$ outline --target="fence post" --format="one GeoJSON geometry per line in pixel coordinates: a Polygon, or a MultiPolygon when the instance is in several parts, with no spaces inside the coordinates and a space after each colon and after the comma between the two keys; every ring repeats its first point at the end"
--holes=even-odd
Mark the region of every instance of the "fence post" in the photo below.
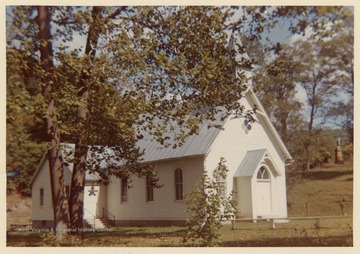
{"type": "Polygon", "coordinates": [[[345,202],[345,198],[343,197],[341,197],[340,200],[340,206],[342,213],[343,216],[346,216],[346,214],[344,210],[345,205],[346,206],[345,202]]]}
{"type": "Polygon", "coordinates": [[[274,219],[271,219],[270,222],[271,229],[276,229],[276,224],[274,219]]]}
{"type": "Polygon", "coordinates": [[[305,204],[304,203],[306,217],[308,217],[308,204],[306,201],[305,204]]]}
{"type": "Polygon", "coordinates": [[[231,222],[232,226],[232,230],[235,230],[235,220],[234,218],[231,222]]]}

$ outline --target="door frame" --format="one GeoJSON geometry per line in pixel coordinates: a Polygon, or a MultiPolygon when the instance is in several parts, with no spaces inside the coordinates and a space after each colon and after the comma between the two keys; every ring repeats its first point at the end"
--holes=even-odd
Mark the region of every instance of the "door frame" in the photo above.
{"type": "Polygon", "coordinates": [[[261,163],[259,167],[255,172],[254,177],[255,178],[254,183],[255,186],[253,186],[254,190],[254,200],[255,212],[254,217],[260,218],[272,216],[273,212],[273,197],[272,192],[273,186],[273,177],[274,177],[271,171],[268,166],[264,163],[261,163]],[[266,203],[268,207],[264,208],[264,207],[260,208],[259,204],[260,200],[260,195],[264,194],[267,190],[269,194],[265,197],[269,199],[266,203]],[[265,184],[269,185],[265,187],[265,184]],[[261,191],[260,188],[264,188],[261,191]]]}

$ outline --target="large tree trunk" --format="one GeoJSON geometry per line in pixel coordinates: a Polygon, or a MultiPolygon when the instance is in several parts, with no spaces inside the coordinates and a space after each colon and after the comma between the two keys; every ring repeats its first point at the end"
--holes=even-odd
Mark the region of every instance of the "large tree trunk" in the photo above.
{"type": "MultiPolygon", "coordinates": [[[[83,228],[84,198],[85,177],[86,169],[86,160],[88,144],[88,136],[87,131],[83,131],[79,136],[75,146],[75,156],[76,160],[74,164],[70,197],[70,212],[71,228],[83,228]]],[[[87,123],[89,111],[89,87],[91,80],[90,81],[91,65],[95,58],[96,52],[95,48],[96,48],[99,36],[102,7],[94,7],[92,11],[92,23],[90,24],[86,47],[85,50],[85,54],[88,58],[88,63],[83,69],[78,87],[79,91],[80,105],[78,109],[78,130],[85,130],[87,127],[87,123]]]]}
{"type": "Polygon", "coordinates": [[[49,150],[48,154],[50,173],[51,187],[54,217],[54,227],[56,230],[56,236],[57,240],[62,240],[64,235],[66,234],[66,230],[58,230],[61,229],[65,229],[68,227],[69,221],[68,205],[65,196],[65,188],[61,156],[60,147],[60,137],[57,124],[56,111],[57,111],[53,95],[53,87],[55,82],[53,74],[53,57],[50,27],[50,14],[48,8],[49,7],[41,6],[36,8],[38,12],[37,22],[39,26],[39,36],[41,41],[40,46],[41,60],[42,68],[45,74],[42,76],[43,88],[43,95],[47,105],[47,131],[51,141],[51,147],[49,150]]]}

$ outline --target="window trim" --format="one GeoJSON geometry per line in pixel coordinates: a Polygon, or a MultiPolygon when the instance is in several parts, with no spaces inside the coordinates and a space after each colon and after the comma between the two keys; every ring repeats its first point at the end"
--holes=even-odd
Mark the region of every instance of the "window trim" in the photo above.
{"type": "Polygon", "coordinates": [[[246,135],[246,136],[250,134],[252,129],[252,122],[248,119],[246,118],[242,119],[241,117],[242,124],[241,122],[241,127],[244,135],[246,135]]]}
{"type": "Polygon", "coordinates": [[[271,181],[271,174],[269,170],[266,166],[262,165],[257,172],[257,176],[256,177],[257,181],[267,181],[265,182],[271,181]],[[265,176],[266,178],[263,177],[265,176]]]}
{"type": "Polygon", "coordinates": [[[128,179],[127,177],[123,177],[121,178],[120,195],[120,202],[123,203],[127,203],[128,201],[128,179]]]}
{"type": "Polygon", "coordinates": [[[154,202],[154,184],[151,183],[149,179],[149,173],[146,177],[146,187],[145,185],[146,191],[146,202],[154,202]]]}
{"type": "Polygon", "coordinates": [[[39,190],[39,205],[40,207],[44,207],[45,203],[45,191],[43,187],[42,186],[39,190]]]}

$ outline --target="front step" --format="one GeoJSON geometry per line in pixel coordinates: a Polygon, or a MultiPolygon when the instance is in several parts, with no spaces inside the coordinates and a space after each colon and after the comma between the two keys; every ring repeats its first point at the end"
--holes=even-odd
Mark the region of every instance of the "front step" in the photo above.
{"type": "Polygon", "coordinates": [[[86,224],[91,228],[98,228],[100,229],[112,227],[112,225],[108,219],[102,218],[96,218],[95,220],[93,219],[85,219],[86,224]]]}

